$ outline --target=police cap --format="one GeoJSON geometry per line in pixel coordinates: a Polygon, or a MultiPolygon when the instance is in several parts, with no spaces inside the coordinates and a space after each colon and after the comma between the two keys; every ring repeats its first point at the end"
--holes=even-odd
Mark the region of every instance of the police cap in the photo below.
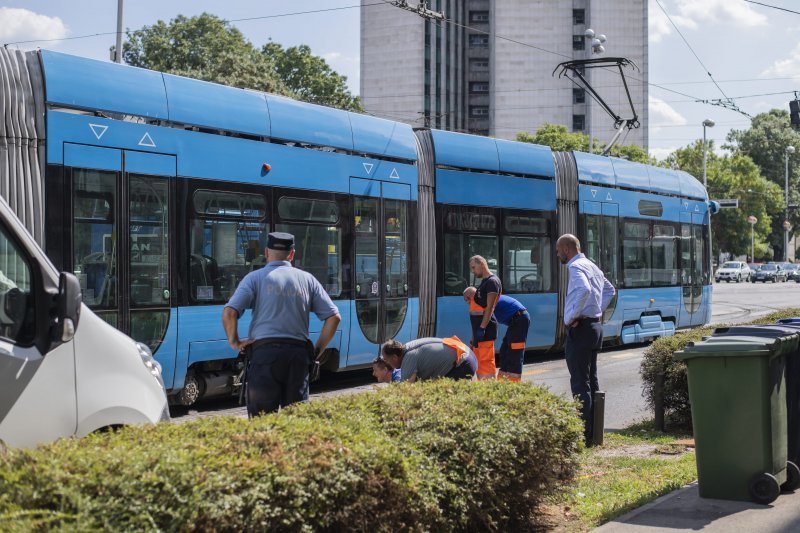
{"type": "Polygon", "coordinates": [[[278,232],[268,233],[267,248],[272,250],[287,251],[294,249],[294,237],[291,233],[278,232]]]}

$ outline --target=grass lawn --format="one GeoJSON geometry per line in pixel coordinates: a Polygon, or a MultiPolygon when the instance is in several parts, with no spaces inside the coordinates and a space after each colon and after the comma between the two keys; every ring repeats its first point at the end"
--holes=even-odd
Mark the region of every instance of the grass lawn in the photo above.
{"type": "Polygon", "coordinates": [[[588,531],[680,487],[692,482],[697,476],[694,450],[691,446],[691,437],[687,435],[666,434],[654,430],[651,422],[637,424],[619,432],[606,433],[604,446],[585,449],[577,479],[570,483],[563,494],[550,502],[546,510],[547,519],[544,528],[551,531],[564,532],[579,532],[588,531]]]}

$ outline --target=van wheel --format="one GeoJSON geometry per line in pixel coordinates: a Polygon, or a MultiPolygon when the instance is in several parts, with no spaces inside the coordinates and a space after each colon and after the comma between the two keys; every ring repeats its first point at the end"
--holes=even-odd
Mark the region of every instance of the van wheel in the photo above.
{"type": "Polygon", "coordinates": [[[186,377],[184,386],[178,394],[177,396],[178,404],[186,407],[193,405],[200,397],[202,392],[201,389],[201,385],[197,377],[194,373],[189,373],[186,377]]]}

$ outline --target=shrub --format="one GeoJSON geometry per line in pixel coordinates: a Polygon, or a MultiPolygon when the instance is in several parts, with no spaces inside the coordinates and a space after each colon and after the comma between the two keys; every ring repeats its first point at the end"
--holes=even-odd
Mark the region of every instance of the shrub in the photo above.
{"type": "MultiPolygon", "coordinates": [[[[690,342],[695,342],[714,333],[715,328],[703,327],[677,333],[675,336],[658,338],[645,350],[640,367],[640,373],[643,383],[643,395],[648,406],[653,410],[655,403],[655,382],[657,374],[662,373],[664,377],[663,399],[666,419],[683,428],[691,428],[691,412],[689,400],[686,363],[673,361],[672,356],[674,352],[682,349],[690,342]]],[[[800,309],[788,309],[772,313],[747,323],[750,324],[774,324],[778,319],[800,316],[800,309]]],[[[725,327],[725,325],[719,325],[715,327],[725,327]]]]}
{"type": "Polygon", "coordinates": [[[574,476],[583,429],[573,403],[532,385],[494,382],[473,383],[442,381],[391,386],[375,391],[300,404],[278,413],[251,420],[217,417],[184,423],[130,428],[80,439],[67,439],[33,450],[4,450],[0,455],[0,520],[8,530],[52,529],[87,530],[329,531],[334,530],[425,530],[530,529],[532,514],[544,497],[560,489],[560,480],[574,476]]]}

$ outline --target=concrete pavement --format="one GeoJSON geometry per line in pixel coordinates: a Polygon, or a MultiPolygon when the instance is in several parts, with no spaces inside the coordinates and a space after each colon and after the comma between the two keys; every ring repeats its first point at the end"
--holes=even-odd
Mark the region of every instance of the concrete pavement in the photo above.
{"type": "Polygon", "coordinates": [[[800,532],[800,491],[782,494],[770,505],[760,505],[756,503],[700,498],[696,482],[659,498],[594,530],[595,533],[624,533],[700,531],[716,533],[779,533],[800,532]]]}

